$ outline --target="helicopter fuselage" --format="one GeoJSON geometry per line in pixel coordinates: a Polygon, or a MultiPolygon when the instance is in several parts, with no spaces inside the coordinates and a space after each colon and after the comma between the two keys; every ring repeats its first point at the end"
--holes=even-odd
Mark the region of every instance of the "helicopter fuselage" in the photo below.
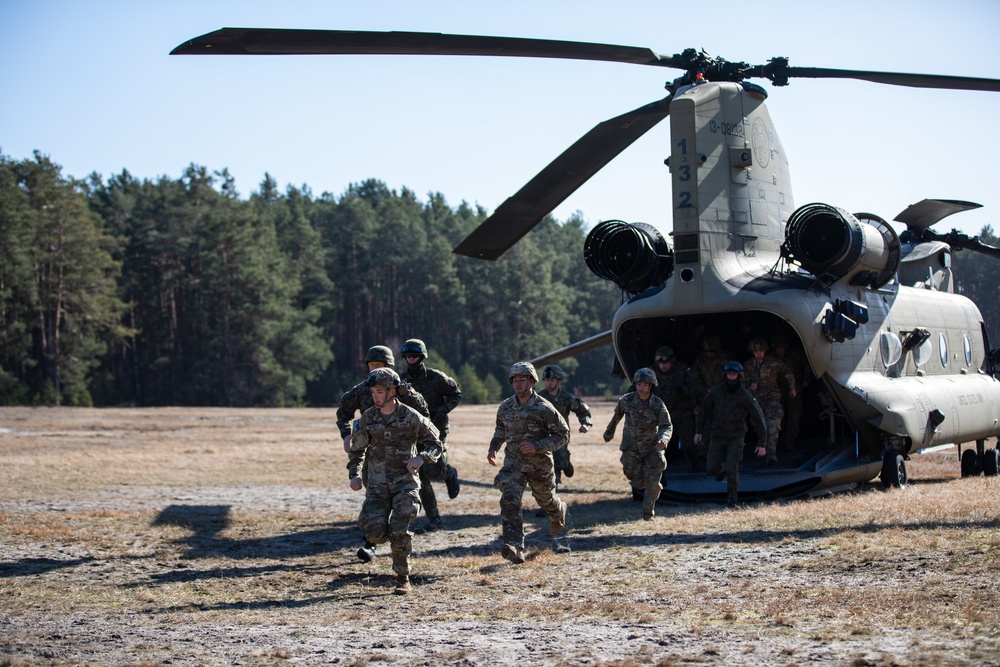
{"type": "MultiPolygon", "coordinates": [[[[888,448],[905,455],[939,444],[977,441],[1000,434],[1000,382],[982,371],[988,352],[980,311],[970,299],[947,291],[951,285],[947,246],[903,247],[891,227],[875,215],[847,213],[829,205],[815,204],[795,210],[786,156],[764,103],[765,92],[752,84],[704,83],[678,89],[670,105],[673,226],[669,243],[672,263],[670,277],[655,284],[626,283],[633,295],[615,314],[612,329],[616,356],[626,374],[651,364],[655,349],[664,344],[689,353],[688,364],[699,349],[692,337],[716,335],[737,362],[750,358],[746,345],[752,337],[784,336],[808,362],[818,390],[837,408],[842,440],[856,440],[860,457],[877,458],[888,448]],[[931,269],[912,285],[899,283],[901,259],[910,251],[924,257],[931,269]]],[[[819,419],[820,402],[805,418],[819,419]]],[[[615,258],[628,264],[633,253],[620,253],[615,258]]]]}

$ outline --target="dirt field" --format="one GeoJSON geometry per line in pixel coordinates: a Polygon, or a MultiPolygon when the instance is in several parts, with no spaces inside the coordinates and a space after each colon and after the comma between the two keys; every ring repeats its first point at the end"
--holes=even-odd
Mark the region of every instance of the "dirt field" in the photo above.
{"type": "Polygon", "coordinates": [[[909,488],[885,492],[875,486],[836,496],[731,509],[715,505],[663,506],[654,522],[643,522],[621,475],[616,447],[599,439],[613,405],[596,404],[594,432],[572,437],[576,475],[561,488],[570,508],[569,553],[556,553],[530,496],[526,496],[527,563],[516,567],[500,558],[498,498],[485,457],[496,406],[462,406],[454,413],[450,452],[464,485],[455,501],[437,486],[447,530],[414,537],[414,594],[395,597],[386,546],[370,566],[355,559],[360,540],[355,520],[363,495],[349,491],[333,410],[114,409],[110,410],[0,408],[0,665],[739,665],[999,665],[1000,479],[960,479],[954,450],[911,460],[909,488]]]}

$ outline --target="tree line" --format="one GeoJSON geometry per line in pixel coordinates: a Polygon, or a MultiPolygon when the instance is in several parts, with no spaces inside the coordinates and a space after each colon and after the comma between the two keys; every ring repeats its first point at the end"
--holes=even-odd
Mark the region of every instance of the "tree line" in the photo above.
{"type": "MultiPolygon", "coordinates": [[[[307,186],[280,189],[269,174],[248,198],[241,198],[229,173],[190,165],[180,178],[139,179],[124,171],[105,180],[96,173],[81,181],[63,176],[59,165],[37,151],[32,159],[13,160],[0,154],[0,404],[289,406],[330,405],[367,373],[363,355],[371,345],[384,344],[397,351],[404,339],[422,338],[431,350],[430,364],[458,378],[469,402],[498,401],[506,388],[506,372],[513,361],[532,357],[607,329],[621,298],[616,287],[591,275],[581,256],[585,227],[577,216],[561,224],[550,217],[498,261],[490,262],[455,255],[450,250],[486,218],[486,211],[463,202],[454,208],[434,192],[423,203],[407,188],[398,193],[376,179],[350,185],[341,195],[314,195],[307,186]]],[[[578,390],[601,393],[619,389],[619,381],[610,376],[611,353],[604,349],[565,363],[578,390]]]]}
{"type": "MultiPolygon", "coordinates": [[[[467,402],[496,402],[507,392],[506,373],[512,361],[530,358],[608,329],[622,297],[618,289],[587,270],[581,252],[587,231],[579,215],[561,223],[550,216],[495,263],[456,255],[450,250],[487,217],[483,208],[463,202],[453,209],[438,192],[421,201],[407,188],[398,193],[376,179],[351,185],[341,195],[315,194],[305,185],[280,190],[269,174],[248,198],[241,198],[229,173],[191,164],[180,178],[139,179],[125,171],[105,180],[95,173],[82,181],[63,176],[60,166],[36,151],[32,159],[13,160],[0,153],[0,404],[81,405],[329,406],[367,374],[363,356],[370,346],[384,343],[396,352],[406,338],[423,338],[430,350],[429,364],[458,378],[467,402]]],[[[974,252],[955,253],[956,289],[973,299],[984,313],[992,346],[1000,347],[1000,262],[974,252]]],[[[610,375],[611,352],[604,348],[562,362],[577,393],[609,396],[623,390],[622,382],[610,375]]],[[[992,246],[999,242],[988,225],[980,238],[992,246]]]]}

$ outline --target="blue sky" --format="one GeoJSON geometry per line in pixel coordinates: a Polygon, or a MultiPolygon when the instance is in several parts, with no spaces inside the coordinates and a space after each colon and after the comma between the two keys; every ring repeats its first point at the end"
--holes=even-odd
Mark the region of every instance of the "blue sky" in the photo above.
{"type": "MultiPolygon", "coordinates": [[[[994,0],[808,3],[800,2],[543,1],[485,2],[187,1],[112,1],[0,0],[0,148],[9,158],[28,158],[36,148],[63,166],[63,174],[83,178],[94,170],[106,178],[125,169],[140,178],[179,177],[189,163],[231,171],[244,198],[256,189],[267,171],[283,186],[307,184],[316,193],[341,194],[349,184],[376,177],[395,189],[409,187],[423,200],[430,191],[443,193],[453,207],[463,200],[492,210],[596,123],[660,98],[673,70],[620,64],[529,59],[382,56],[170,57],[169,50],[188,39],[225,26],[425,31],[547,38],[641,46],[667,55],[692,46],[726,58],[760,64],[775,56],[789,56],[791,65],[947,74],[1000,78],[1000,4],[994,0]]],[[[859,82],[796,80],[782,89],[760,81],[769,92],[769,106],[790,161],[796,203],[822,202],[891,219],[906,206],[926,197],[964,199],[984,204],[983,210],[958,215],[941,224],[975,234],[987,223],[1000,230],[1000,190],[997,186],[1000,93],[921,90],[859,82]]],[[[579,210],[591,224],[611,217],[669,227],[669,179],[663,164],[669,140],[665,121],[610,164],[554,212],[561,220],[579,210]]]]}

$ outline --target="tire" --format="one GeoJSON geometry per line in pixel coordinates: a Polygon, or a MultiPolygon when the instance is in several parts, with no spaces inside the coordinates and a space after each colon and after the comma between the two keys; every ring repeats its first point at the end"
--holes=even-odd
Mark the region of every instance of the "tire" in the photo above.
{"type": "Polygon", "coordinates": [[[995,477],[1000,475],[1000,451],[994,448],[985,449],[982,465],[983,474],[988,477],[995,477]]]}
{"type": "Polygon", "coordinates": [[[967,449],[962,452],[961,461],[961,477],[965,478],[978,476],[981,472],[979,466],[978,455],[976,451],[972,449],[967,449]]]}
{"type": "Polygon", "coordinates": [[[904,456],[895,452],[887,452],[884,456],[880,479],[884,488],[905,488],[908,478],[904,456]]]}

